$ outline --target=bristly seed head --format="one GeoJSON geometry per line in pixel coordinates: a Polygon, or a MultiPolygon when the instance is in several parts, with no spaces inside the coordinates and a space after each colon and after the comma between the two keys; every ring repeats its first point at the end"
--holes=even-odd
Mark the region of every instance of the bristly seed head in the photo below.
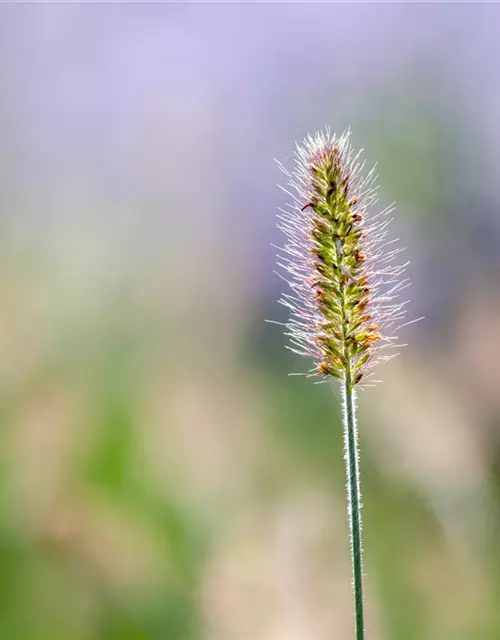
{"type": "Polygon", "coordinates": [[[295,150],[295,168],[290,172],[280,166],[288,177],[288,185],[293,192],[285,191],[294,199],[285,210],[280,210],[279,227],[288,236],[279,265],[292,277],[289,283],[293,293],[284,295],[280,302],[292,310],[287,326],[293,352],[314,358],[316,366],[312,373],[340,379],[351,387],[367,379],[378,362],[395,356],[383,354],[387,348],[396,346],[393,332],[404,317],[406,302],[397,302],[398,293],[408,285],[408,279],[401,279],[406,266],[392,263],[401,250],[391,248],[394,241],[387,241],[390,208],[376,214],[370,211],[377,201],[374,168],[363,176],[364,161],[360,160],[361,152],[355,153],[349,143],[350,131],[337,138],[327,130],[306,138],[295,150]]]}

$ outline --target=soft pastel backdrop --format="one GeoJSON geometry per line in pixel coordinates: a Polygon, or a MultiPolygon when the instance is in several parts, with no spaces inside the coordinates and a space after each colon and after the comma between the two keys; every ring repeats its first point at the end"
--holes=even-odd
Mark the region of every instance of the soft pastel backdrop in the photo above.
{"type": "Polygon", "coordinates": [[[500,212],[500,5],[467,3],[79,3],[1,4],[0,16],[0,638],[19,640],[351,640],[352,614],[338,397],[326,386],[288,375],[309,365],[286,350],[281,329],[263,319],[284,320],[284,309],[275,302],[284,284],[275,276],[276,210],[285,196],[275,185],[283,179],[272,158],[288,163],[295,141],[327,123],[337,133],[351,126],[354,145],[365,148],[369,163],[378,160],[382,205],[397,201],[395,229],[411,258],[411,315],[427,317],[404,332],[410,347],[381,373],[385,384],[363,393],[360,401],[369,640],[494,640],[500,638],[500,212]]]}

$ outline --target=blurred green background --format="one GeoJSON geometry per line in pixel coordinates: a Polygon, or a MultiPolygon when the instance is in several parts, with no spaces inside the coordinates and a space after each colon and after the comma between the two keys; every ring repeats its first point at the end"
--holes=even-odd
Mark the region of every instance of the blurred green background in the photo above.
{"type": "Polygon", "coordinates": [[[412,281],[410,315],[427,317],[404,331],[408,349],[380,372],[385,384],[362,393],[360,401],[367,613],[370,640],[491,640],[500,638],[499,507],[500,499],[500,123],[500,6],[495,4],[335,3],[2,4],[0,17],[0,638],[15,640],[349,640],[353,635],[339,394],[288,372],[306,371],[310,365],[286,351],[281,328],[263,321],[287,317],[276,301],[284,285],[275,275],[276,211],[284,196],[274,185],[283,179],[272,158],[289,163],[295,141],[326,124],[338,133],[351,125],[355,147],[365,147],[369,163],[378,160],[382,207],[396,199],[397,215],[393,231],[407,248],[412,281]]]}

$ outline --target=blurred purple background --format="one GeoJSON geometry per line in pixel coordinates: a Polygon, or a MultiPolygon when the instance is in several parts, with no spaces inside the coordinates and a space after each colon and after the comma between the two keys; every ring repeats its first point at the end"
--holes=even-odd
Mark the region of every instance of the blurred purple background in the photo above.
{"type": "Polygon", "coordinates": [[[353,637],[338,400],[328,389],[286,374],[309,366],[286,352],[281,329],[263,320],[285,318],[276,300],[284,284],[274,274],[277,211],[285,196],[275,185],[284,180],[272,158],[288,163],[296,141],[326,125],[338,133],[351,126],[354,146],[365,148],[369,163],[378,162],[382,206],[396,200],[395,231],[411,259],[411,315],[427,317],[404,332],[410,347],[381,373],[385,384],[361,395],[369,638],[417,640],[500,638],[500,555],[497,548],[500,492],[500,119],[500,6],[492,3],[116,3],[6,4],[0,6],[0,405],[2,419],[0,469],[0,636],[31,639],[316,640],[353,637]]]}

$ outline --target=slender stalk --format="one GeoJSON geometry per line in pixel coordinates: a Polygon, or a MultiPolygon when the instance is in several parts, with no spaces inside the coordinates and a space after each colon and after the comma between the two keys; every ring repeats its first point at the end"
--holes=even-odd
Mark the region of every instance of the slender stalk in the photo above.
{"type": "Polygon", "coordinates": [[[355,613],[355,633],[356,640],[364,640],[363,575],[361,497],[359,469],[359,452],[357,426],[355,413],[356,409],[356,393],[353,387],[349,372],[342,386],[343,400],[344,441],[345,455],[348,507],[348,515],[350,535],[351,558],[353,577],[353,589],[355,613]]]}

